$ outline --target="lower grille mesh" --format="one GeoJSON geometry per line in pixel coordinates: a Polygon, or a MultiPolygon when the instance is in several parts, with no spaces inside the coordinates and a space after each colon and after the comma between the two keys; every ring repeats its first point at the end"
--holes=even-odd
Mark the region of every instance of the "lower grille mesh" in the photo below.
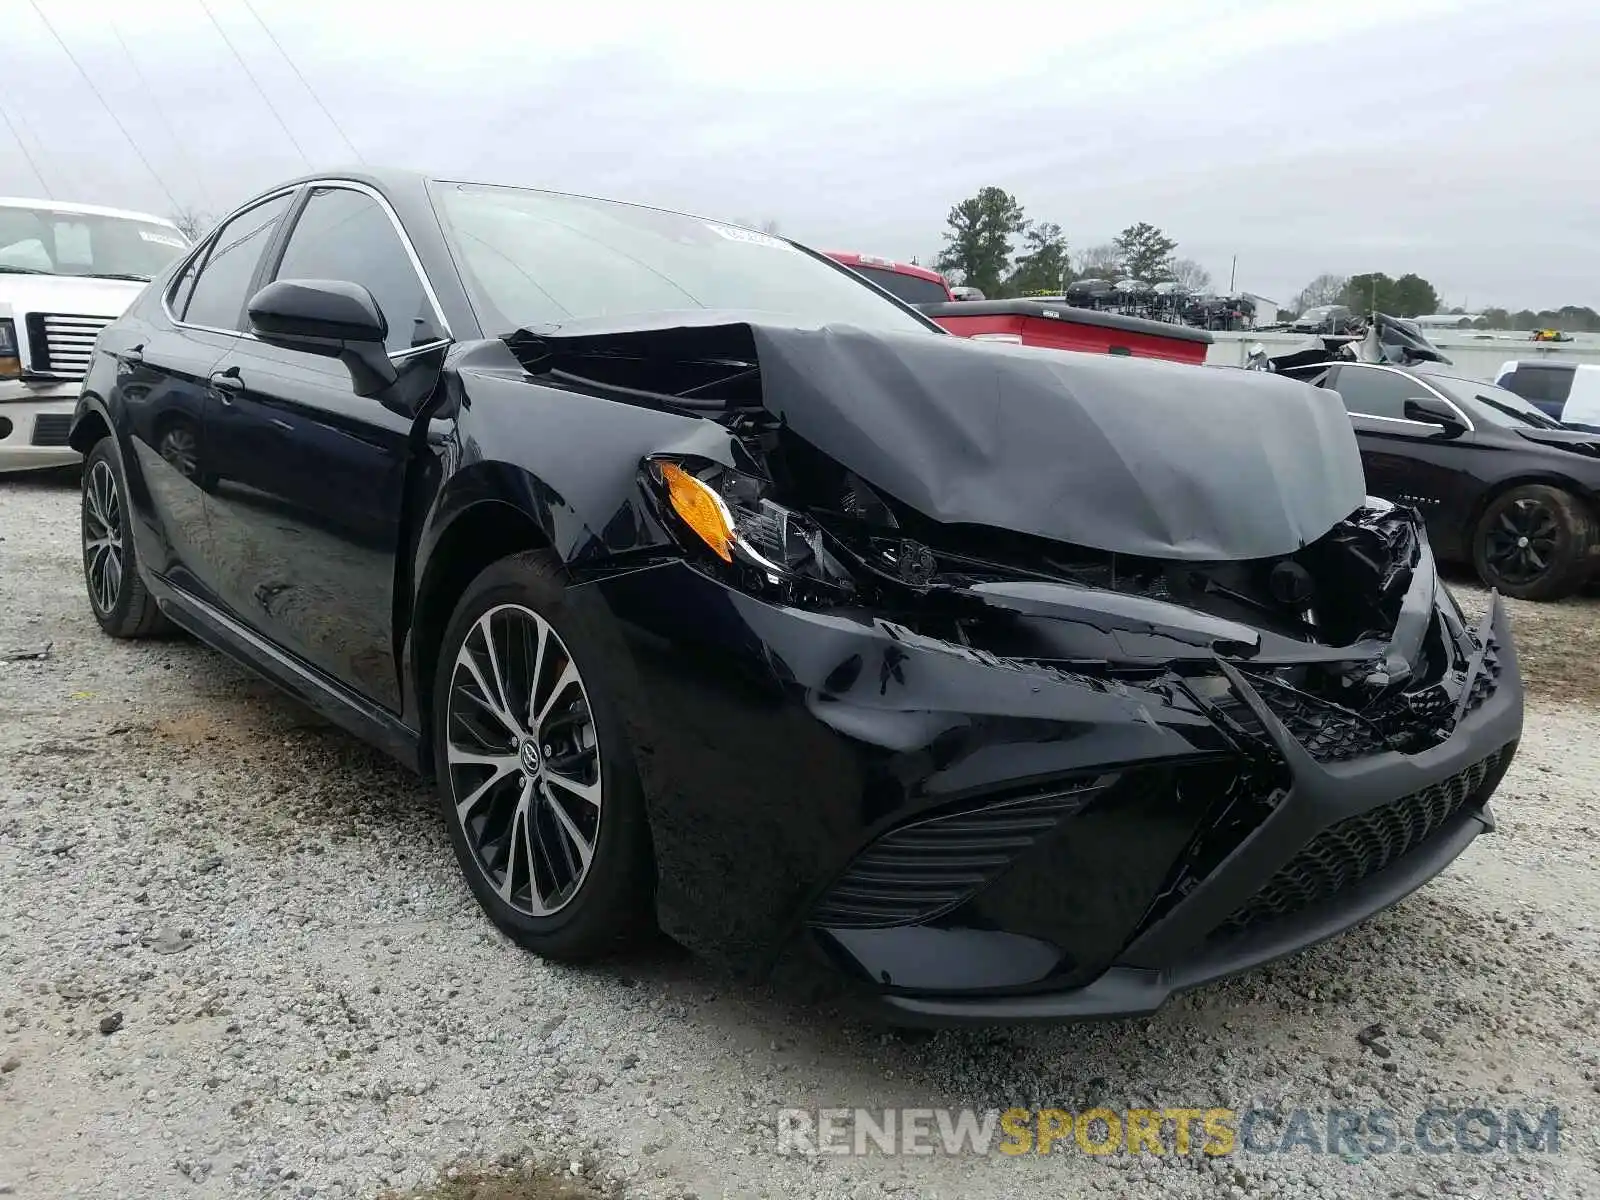
{"type": "Polygon", "coordinates": [[[1390,748],[1388,738],[1372,722],[1349,710],[1317,699],[1269,677],[1257,676],[1251,680],[1261,698],[1290,734],[1316,761],[1335,762],[1373,755],[1390,748]]]}
{"type": "Polygon", "coordinates": [[[814,926],[838,928],[880,928],[918,923],[958,906],[1008,867],[1022,853],[1113,783],[1114,775],[1076,782],[1052,791],[923,820],[893,829],[868,846],[824,895],[809,921],[814,926]]]}
{"type": "Polygon", "coordinates": [[[55,414],[48,413],[38,415],[35,420],[30,443],[35,446],[67,446],[72,423],[72,414],[55,414]]]}
{"type": "Polygon", "coordinates": [[[1217,935],[1235,934],[1259,923],[1281,918],[1326,899],[1393,864],[1437,833],[1496,781],[1515,750],[1509,745],[1450,778],[1386,804],[1348,818],[1324,830],[1282,868],[1217,930],[1217,935]]]}

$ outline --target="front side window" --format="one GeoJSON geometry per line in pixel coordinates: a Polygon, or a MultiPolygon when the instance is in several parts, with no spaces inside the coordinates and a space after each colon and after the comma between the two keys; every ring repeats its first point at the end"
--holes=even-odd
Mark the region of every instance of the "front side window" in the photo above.
{"type": "Polygon", "coordinates": [[[423,284],[390,217],[379,202],[366,193],[343,187],[320,187],[315,189],[291,231],[275,278],[339,280],[359,284],[371,293],[387,323],[386,349],[393,353],[436,342],[443,336],[423,284]]]}
{"type": "Polygon", "coordinates": [[[1398,419],[1405,419],[1404,407],[1406,400],[1428,396],[1427,389],[1406,375],[1392,371],[1343,365],[1338,371],[1332,386],[1340,395],[1346,408],[1351,414],[1398,419]]]}
{"type": "Polygon", "coordinates": [[[188,241],[173,227],[135,218],[59,210],[46,207],[19,207],[0,204],[0,273],[48,274],[78,277],[148,281],[188,248],[188,241]]]}
{"type": "Polygon", "coordinates": [[[938,335],[938,330],[866,284],[852,272],[807,253],[778,238],[700,218],[616,202],[515,188],[444,183],[436,185],[436,195],[473,303],[485,328],[497,332],[577,320],[698,309],[769,313],[806,322],[848,324],[872,329],[938,335]]]}
{"type": "Polygon", "coordinates": [[[236,216],[219,229],[203,256],[204,261],[191,285],[183,278],[171,297],[175,312],[186,323],[231,331],[239,328],[249,289],[262,255],[278,222],[289,205],[291,195],[285,194],[265,201],[236,216]],[[180,309],[175,306],[185,288],[189,292],[186,306],[180,309]]]}

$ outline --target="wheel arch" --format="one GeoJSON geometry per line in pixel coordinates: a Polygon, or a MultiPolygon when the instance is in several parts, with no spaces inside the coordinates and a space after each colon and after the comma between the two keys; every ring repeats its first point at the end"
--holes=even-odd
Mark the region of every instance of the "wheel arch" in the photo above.
{"type": "Polygon", "coordinates": [[[412,681],[419,731],[419,763],[424,774],[433,775],[432,699],[439,645],[458,600],[475,577],[495,562],[522,551],[552,548],[549,526],[506,495],[490,492],[465,496],[442,495],[419,545],[417,582],[407,634],[406,660],[412,681]]]}
{"type": "Polygon", "coordinates": [[[113,434],[114,426],[104,404],[96,394],[85,391],[78,399],[68,437],[68,445],[85,456],[98,441],[113,434]]]}

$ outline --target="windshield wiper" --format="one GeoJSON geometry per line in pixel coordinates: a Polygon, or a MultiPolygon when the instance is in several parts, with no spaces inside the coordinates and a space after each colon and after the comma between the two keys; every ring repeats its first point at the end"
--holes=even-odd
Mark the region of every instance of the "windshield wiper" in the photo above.
{"type": "Polygon", "coordinates": [[[0,273],[9,273],[39,275],[46,275],[53,274],[53,272],[40,269],[22,266],[16,266],[0,264],[0,273]]]}
{"type": "Polygon", "coordinates": [[[1537,417],[1532,413],[1517,409],[1478,393],[1475,399],[1501,412],[1519,422],[1536,428],[1557,429],[1563,428],[1562,423],[1539,412],[1537,417]]]}
{"type": "Polygon", "coordinates": [[[146,282],[150,282],[151,276],[132,273],[84,273],[78,277],[85,278],[146,282]]]}

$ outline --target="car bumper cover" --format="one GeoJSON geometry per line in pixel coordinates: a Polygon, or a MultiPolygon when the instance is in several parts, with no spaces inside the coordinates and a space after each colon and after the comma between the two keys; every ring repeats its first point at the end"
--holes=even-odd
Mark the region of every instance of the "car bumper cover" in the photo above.
{"type": "Polygon", "coordinates": [[[1242,672],[1218,658],[1215,665],[1279,761],[1268,773],[1244,762],[1209,710],[1169,680],[1128,686],[935,641],[873,617],[788,609],[731,590],[678,563],[621,573],[574,590],[624,629],[629,687],[623,705],[651,812],[663,928],[705,955],[755,972],[826,973],[895,1022],[940,1024],[1083,1018],[1148,1013],[1173,994],[1269,961],[1333,935],[1393,903],[1439,872],[1493,821],[1486,801],[1511,761],[1522,726],[1521,683],[1505,613],[1497,598],[1483,624],[1450,734],[1427,750],[1318,761],[1242,672]],[[1251,814],[1218,859],[1174,887],[1175,866],[1222,823],[1223,812],[1251,814]]]}

